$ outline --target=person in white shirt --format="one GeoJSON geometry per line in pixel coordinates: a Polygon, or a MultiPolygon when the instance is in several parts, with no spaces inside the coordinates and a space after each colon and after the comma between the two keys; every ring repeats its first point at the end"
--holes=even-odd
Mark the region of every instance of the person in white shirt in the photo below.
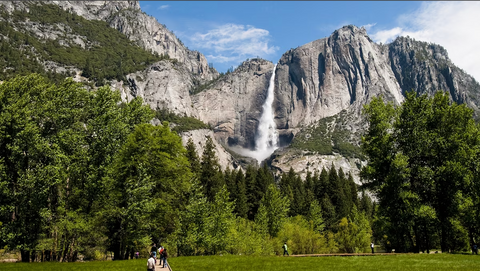
{"type": "Polygon", "coordinates": [[[150,257],[147,262],[147,271],[154,271],[155,269],[155,260],[153,256],[153,252],[152,254],[151,252],[150,257]]]}

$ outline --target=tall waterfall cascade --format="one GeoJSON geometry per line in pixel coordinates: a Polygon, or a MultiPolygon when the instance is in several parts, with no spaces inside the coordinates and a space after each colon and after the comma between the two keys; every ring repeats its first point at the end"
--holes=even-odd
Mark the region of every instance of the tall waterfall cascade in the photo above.
{"type": "Polygon", "coordinates": [[[260,163],[271,155],[278,147],[278,133],[276,129],[276,125],[274,119],[274,114],[272,106],[274,98],[275,76],[276,66],[278,65],[275,64],[272,75],[270,79],[269,85],[265,102],[262,107],[263,111],[260,119],[256,137],[255,142],[256,147],[252,154],[253,157],[260,163]]]}

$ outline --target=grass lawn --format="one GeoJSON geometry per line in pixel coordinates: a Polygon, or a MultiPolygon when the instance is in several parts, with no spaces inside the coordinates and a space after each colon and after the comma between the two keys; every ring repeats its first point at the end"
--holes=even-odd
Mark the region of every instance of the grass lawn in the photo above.
{"type": "Polygon", "coordinates": [[[147,259],[137,259],[139,260],[113,261],[99,261],[85,262],[63,263],[54,262],[32,263],[0,263],[0,271],[20,271],[24,270],[33,271],[99,271],[97,270],[106,271],[145,271],[146,267],[147,259]]]}
{"type": "MultiPolygon", "coordinates": [[[[266,271],[291,270],[342,270],[405,270],[410,271],[425,270],[480,270],[480,256],[475,255],[425,254],[400,254],[402,255],[382,256],[333,257],[277,257],[233,256],[203,256],[170,258],[169,262],[173,271],[214,271],[237,270],[241,271],[258,270],[266,271]]],[[[0,270],[5,271],[24,270],[37,271],[82,271],[93,270],[132,271],[139,270],[146,271],[146,259],[138,259],[140,260],[73,263],[0,263],[0,270]]]]}
{"type": "Polygon", "coordinates": [[[424,254],[405,254],[401,255],[384,256],[330,257],[265,257],[243,256],[225,256],[185,257],[171,258],[169,262],[173,271],[218,271],[237,270],[242,271],[255,270],[270,271],[289,270],[293,271],[304,270],[323,270],[327,271],[336,270],[342,271],[351,270],[405,270],[409,271],[426,270],[480,270],[480,256],[474,255],[424,254]]]}

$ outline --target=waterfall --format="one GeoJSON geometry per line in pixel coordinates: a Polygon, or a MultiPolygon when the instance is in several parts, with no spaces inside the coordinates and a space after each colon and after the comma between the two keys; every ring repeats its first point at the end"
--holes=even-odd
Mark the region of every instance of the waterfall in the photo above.
{"type": "Polygon", "coordinates": [[[255,142],[256,147],[252,154],[253,157],[260,163],[267,158],[278,148],[277,144],[278,140],[278,134],[276,129],[276,125],[274,121],[274,114],[272,106],[274,98],[275,74],[276,66],[278,65],[275,64],[272,75],[270,79],[267,95],[265,102],[262,107],[263,111],[260,119],[255,142]]]}

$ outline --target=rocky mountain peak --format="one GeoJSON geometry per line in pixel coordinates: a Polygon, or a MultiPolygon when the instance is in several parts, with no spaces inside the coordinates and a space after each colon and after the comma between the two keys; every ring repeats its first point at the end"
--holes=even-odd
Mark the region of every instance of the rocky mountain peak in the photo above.
{"type": "Polygon", "coordinates": [[[366,38],[371,41],[371,40],[367,34],[366,29],[362,27],[360,28],[354,25],[346,25],[348,26],[344,26],[341,28],[336,30],[332,33],[330,37],[334,40],[344,41],[348,41],[352,39],[353,38],[357,38],[361,36],[362,36],[366,38]]]}

